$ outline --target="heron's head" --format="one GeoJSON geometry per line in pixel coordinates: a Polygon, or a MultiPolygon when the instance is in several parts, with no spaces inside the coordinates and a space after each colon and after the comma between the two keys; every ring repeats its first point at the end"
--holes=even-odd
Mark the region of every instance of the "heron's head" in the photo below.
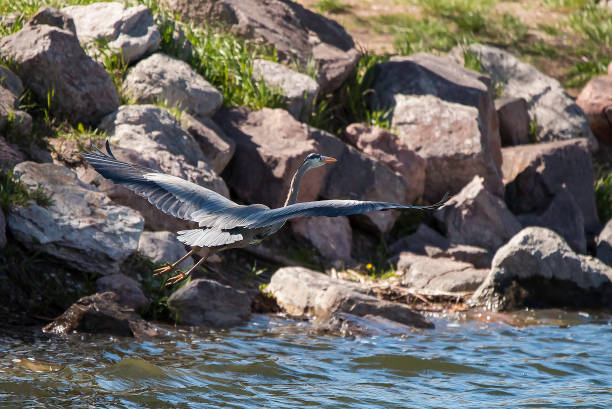
{"type": "Polygon", "coordinates": [[[306,157],[302,166],[306,166],[307,170],[318,167],[324,165],[328,163],[332,163],[337,161],[335,158],[324,156],[317,153],[311,153],[306,157]]]}

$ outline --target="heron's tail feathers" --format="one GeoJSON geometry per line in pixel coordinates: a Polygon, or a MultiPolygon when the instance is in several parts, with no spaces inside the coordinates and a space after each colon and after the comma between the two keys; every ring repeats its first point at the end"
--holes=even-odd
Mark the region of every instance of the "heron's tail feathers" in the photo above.
{"type": "Polygon", "coordinates": [[[223,231],[214,229],[195,229],[191,230],[177,231],[179,241],[190,246],[207,247],[215,247],[234,243],[243,239],[242,235],[238,233],[231,233],[227,231],[223,231]]]}

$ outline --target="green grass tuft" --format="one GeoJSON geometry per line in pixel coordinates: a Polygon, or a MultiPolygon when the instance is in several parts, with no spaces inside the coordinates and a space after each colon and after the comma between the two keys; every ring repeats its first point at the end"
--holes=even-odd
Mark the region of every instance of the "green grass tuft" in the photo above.
{"type": "Polygon", "coordinates": [[[343,13],[347,12],[350,8],[350,6],[344,3],[340,0],[321,0],[315,4],[316,10],[320,13],[329,13],[336,14],[343,13]]]}
{"type": "Polygon", "coordinates": [[[612,170],[606,173],[600,170],[596,179],[594,189],[595,190],[596,206],[599,217],[602,224],[605,224],[608,220],[612,219],[612,170]]]}
{"type": "Polygon", "coordinates": [[[35,189],[31,190],[14,176],[13,170],[9,169],[8,171],[0,171],[0,206],[4,212],[8,212],[11,206],[26,206],[32,200],[42,207],[48,207],[53,206],[54,202],[41,186],[37,186],[35,189]]]}

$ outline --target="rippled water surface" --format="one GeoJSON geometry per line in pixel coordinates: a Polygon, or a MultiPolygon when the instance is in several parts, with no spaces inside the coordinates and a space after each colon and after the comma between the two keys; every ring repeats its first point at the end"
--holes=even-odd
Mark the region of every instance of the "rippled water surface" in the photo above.
{"type": "Polygon", "coordinates": [[[50,339],[43,336],[5,333],[0,336],[0,407],[272,407],[475,407],[612,407],[612,321],[608,318],[593,318],[585,314],[566,314],[557,310],[542,313],[544,324],[520,327],[434,317],[436,329],[395,336],[346,338],[314,332],[309,324],[257,315],[245,326],[226,331],[199,330],[168,328],[168,334],[158,339],[147,341],[101,336],[74,336],[50,339]]]}

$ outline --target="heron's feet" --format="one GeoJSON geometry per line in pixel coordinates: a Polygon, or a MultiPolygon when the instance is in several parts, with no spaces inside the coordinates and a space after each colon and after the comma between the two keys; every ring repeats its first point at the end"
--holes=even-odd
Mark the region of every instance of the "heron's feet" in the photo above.
{"type": "Polygon", "coordinates": [[[183,273],[183,272],[179,270],[176,275],[171,277],[166,281],[165,286],[169,287],[178,283],[188,278],[190,271],[187,273],[183,273]]]}
{"type": "Polygon", "coordinates": [[[154,272],[153,276],[158,276],[170,271],[175,267],[170,263],[168,261],[165,266],[154,270],[154,272]]]}

